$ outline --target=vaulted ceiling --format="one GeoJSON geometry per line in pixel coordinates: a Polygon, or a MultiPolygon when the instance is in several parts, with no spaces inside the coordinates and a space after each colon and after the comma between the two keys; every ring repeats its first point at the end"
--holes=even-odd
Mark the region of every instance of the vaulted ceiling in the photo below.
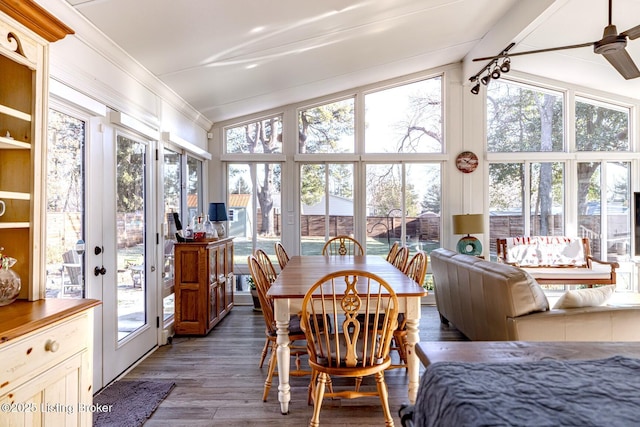
{"type": "MultiPolygon", "coordinates": [[[[206,117],[215,122],[440,66],[463,61],[465,78],[475,74],[485,63],[471,62],[474,57],[496,55],[511,42],[517,43],[512,52],[582,43],[599,40],[608,21],[608,0],[222,0],[66,0],[99,29],[206,117]]],[[[640,79],[626,80],[600,55],[595,54],[591,47],[575,49],[512,58],[512,69],[640,99],[640,79]]],[[[613,0],[613,22],[621,32],[640,24],[640,0],[613,0]]],[[[640,67],[640,39],[630,40],[626,49],[640,67]]]]}

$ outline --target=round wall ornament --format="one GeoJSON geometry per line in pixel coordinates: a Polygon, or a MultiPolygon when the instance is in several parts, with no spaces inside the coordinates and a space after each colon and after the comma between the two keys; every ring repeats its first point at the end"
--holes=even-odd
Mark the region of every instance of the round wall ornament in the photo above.
{"type": "Polygon", "coordinates": [[[464,151],[457,156],[456,161],[456,165],[457,169],[464,173],[471,173],[477,168],[478,164],[478,158],[473,152],[469,151],[464,151]]]}

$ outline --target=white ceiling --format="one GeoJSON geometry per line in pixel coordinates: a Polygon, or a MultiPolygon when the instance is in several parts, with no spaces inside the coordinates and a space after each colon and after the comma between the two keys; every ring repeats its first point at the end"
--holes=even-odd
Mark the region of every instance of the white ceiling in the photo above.
{"type": "MultiPolygon", "coordinates": [[[[483,63],[469,63],[470,58],[496,54],[512,41],[519,42],[512,52],[600,40],[607,18],[607,0],[239,0],[66,0],[92,23],[205,116],[215,122],[459,61],[467,57],[464,70],[467,78],[478,71],[483,63]]],[[[513,69],[637,98],[640,94],[640,79],[626,81],[601,57],[586,48],[512,58],[513,69]]],[[[640,0],[613,0],[613,22],[620,32],[640,24],[640,0]]],[[[640,38],[629,42],[628,51],[640,67],[640,38]]]]}

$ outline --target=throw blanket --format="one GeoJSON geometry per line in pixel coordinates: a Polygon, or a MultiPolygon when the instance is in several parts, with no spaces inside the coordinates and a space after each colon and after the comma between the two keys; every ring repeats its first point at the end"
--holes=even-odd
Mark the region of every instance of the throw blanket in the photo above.
{"type": "Polygon", "coordinates": [[[423,376],[414,410],[413,420],[415,426],[573,426],[629,426],[638,425],[640,418],[640,359],[617,356],[605,359],[582,361],[547,360],[527,363],[479,363],[441,362],[430,365],[423,376]]]}

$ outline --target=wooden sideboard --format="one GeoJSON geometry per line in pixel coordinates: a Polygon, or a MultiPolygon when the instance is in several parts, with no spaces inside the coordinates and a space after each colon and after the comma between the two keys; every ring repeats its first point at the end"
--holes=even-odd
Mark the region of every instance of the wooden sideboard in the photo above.
{"type": "Polygon", "coordinates": [[[54,299],[31,302],[20,300],[0,308],[0,407],[0,425],[21,426],[60,426],[64,425],[91,426],[93,413],[92,365],[93,361],[93,308],[99,304],[98,300],[80,299],[54,299]]]}
{"type": "Polygon", "coordinates": [[[229,313],[233,306],[234,275],[233,270],[233,242],[231,237],[210,242],[175,243],[175,334],[180,335],[206,335],[220,321],[229,313]]]}

